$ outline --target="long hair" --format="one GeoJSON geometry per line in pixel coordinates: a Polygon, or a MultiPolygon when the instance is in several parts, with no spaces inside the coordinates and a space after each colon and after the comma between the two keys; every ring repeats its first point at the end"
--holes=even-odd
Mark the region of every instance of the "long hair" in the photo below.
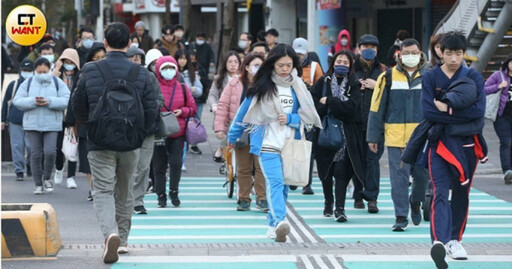
{"type": "Polygon", "coordinates": [[[434,36],[433,35],[430,41],[430,52],[431,56],[430,63],[433,67],[434,66],[441,62],[441,60],[437,54],[435,50],[435,46],[438,44],[442,44],[441,43],[443,36],[443,34],[438,34],[434,36]]]}
{"type": "Polygon", "coordinates": [[[501,70],[502,71],[508,70],[510,73],[510,71],[508,66],[509,64],[512,60],[512,53],[510,54],[509,54],[505,60],[502,65],[501,70]]]}
{"type": "Polygon", "coordinates": [[[189,52],[185,50],[177,50],[175,54],[175,58],[178,63],[178,69],[179,67],[179,59],[184,56],[186,58],[187,62],[187,63],[180,72],[182,72],[186,70],[188,70],[190,81],[193,86],[194,83],[196,74],[196,71],[191,61],[189,52]]]}
{"type": "Polygon", "coordinates": [[[268,54],[267,59],[265,60],[253,79],[252,87],[248,88],[247,95],[250,96],[254,96],[258,98],[258,101],[262,100],[265,97],[270,98],[277,94],[277,89],[275,84],[272,80],[272,73],[274,70],[274,66],[277,61],[283,57],[287,56],[291,58],[293,62],[293,68],[296,68],[298,72],[298,77],[302,77],[302,69],[300,61],[294,49],[289,45],[280,43],[276,45],[268,54]]]}
{"type": "Polygon", "coordinates": [[[226,54],[221,65],[218,73],[218,77],[216,81],[215,81],[217,88],[220,91],[222,91],[224,87],[223,86],[223,82],[225,78],[227,75],[227,63],[228,59],[232,56],[235,56],[240,64],[241,61],[239,56],[237,52],[232,50],[227,52],[226,53],[226,54]]]}
{"type": "Polygon", "coordinates": [[[352,52],[348,50],[343,50],[338,52],[333,56],[329,65],[329,68],[325,75],[330,76],[334,73],[334,67],[336,59],[341,55],[345,55],[348,59],[350,63],[349,70],[351,71],[348,73],[354,73],[352,72],[353,70],[354,56],[352,52]]]}
{"type": "Polygon", "coordinates": [[[247,88],[249,84],[248,72],[246,69],[247,65],[248,67],[252,61],[256,59],[260,59],[263,63],[264,59],[263,56],[262,56],[258,54],[253,54],[251,53],[245,57],[243,62],[240,68],[241,71],[240,80],[245,88],[247,88]]]}

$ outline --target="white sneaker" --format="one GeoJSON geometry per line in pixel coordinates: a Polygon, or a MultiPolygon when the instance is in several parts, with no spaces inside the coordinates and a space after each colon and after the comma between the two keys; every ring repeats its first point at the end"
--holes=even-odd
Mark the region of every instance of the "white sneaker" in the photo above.
{"type": "Polygon", "coordinates": [[[123,245],[119,246],[119,247],[117,251],[118,251],[118,254],[124,254],[128,253],[128,246],[126,245],[123,245]]]}
{"type": "Polygon", "coordinates": [[[67,188],[70,189],[76,189],[77,187],[74,177],[69,177],[71,178],[67,178],[67,188]]]}
{"type": "Polygon", "coordinates": [[[40,195],[44,193],[43,190],[43,186],[36,186],[34,191],[33,194],[38,195],[40,195]]]}
{"type": "Polygon", "coordinates": [[[63,170],[57,170],[55,171],[54,180],[55,184],[60,185],[62,183],[63,179],[63,170]]]}
{"type": "Polygon", "coordinates": [[[271,239],[275,239],[276,237],[276,235],[275,228],[271,226],[269,226],[268,229],[267,234],[267,238],[271,239]]]}
{"type": "Polygon", "coordinates": [[[447,253],[445,245],[442,242],[438,241],[434,241],[434,243],[431,248],[430,254],[432,258],[436,265],[436,268],[441,269],[447,269],[448,267],[447,257],[447,253]]]}
{"type": "Polygon", "coordinates": [[[186,166],[184,165],[186,164],[182,164],[181,171],[186,172],[187,170],[186,166]]]}
{"type": "Polygon", "coordinates": [[[458,260],[467,260],[467,253],[459,241],[455,240],[450,240],[446,245],[448,253],[453,259],[458,260]]]}
{"type": "Polygon", "coordinates": [[[44,180],[44,189],[47,190],[45,191],[49,193],[53,191],[54,189],[53,182],[52,184],[51,180],[44,180]]]}
{"type": "Polygon", "coordinates": [[[118,253],[118,249],[120,245],[121,241],[120,237],[117,234],[113,233],[109,235],[105,241],[105,245],[103,255],[103,260],[105,264],[113,263],[117,262],[119,258],[118,253]]]}
{"type": "Polygon", "coordinates": [[[289,223],[285,221],[281,221],[277,226],[275,230],[276,235],[275,240],[275,242],[286,242],[286,237],[290,232],[290,227],[289,223]]]}

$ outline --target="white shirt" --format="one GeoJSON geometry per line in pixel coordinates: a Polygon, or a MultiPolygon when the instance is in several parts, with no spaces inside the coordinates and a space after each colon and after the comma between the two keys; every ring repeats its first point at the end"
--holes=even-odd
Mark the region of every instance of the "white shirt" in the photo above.
{"type": "MultiPolygon", "coordinates": [[[[267,125],[265,129],[265,133],[262,145],[262,149],[265,148],[269,148],[281,151],[287,138],[289,138],[292,130],[289,126],[280,124],[279,119],[267,125]]],[[[292,113],[293,105],[294,100],[293,99],[291,87],[285,87],[277,86],[279,98],[283,113],[288,114],[292,113]]]]}

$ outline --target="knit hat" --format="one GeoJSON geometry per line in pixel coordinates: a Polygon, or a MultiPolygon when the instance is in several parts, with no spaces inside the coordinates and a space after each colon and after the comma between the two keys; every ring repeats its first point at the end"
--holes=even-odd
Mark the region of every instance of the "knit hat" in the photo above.
{"type": "Polygon", "coordinates": [[[146,28],[145,27],[145,23],[142,21],[138,21],[137,23],[136,21],[135,28],[140,27],[146,28]]]}
{"type": "Polygon", "coordinates": [[[301,54],[306,54],[307,52],[308,46],[308,42],[306,39],[302,38],[297,38],[293,41],[292,46],[296,53],[301,54]]]}
{"type": "Polygon", "coordinates": [[[146,67],[147,67],[154,61],[163,56],[163,54],[157,49],[151,49],[147,52],[146,57],[146,59],[145,64],[146,62],[146,67]]]}
{"type": "Polygon", "coordinates": [[[20,66],[20,71],[23,70],[34,71],[34,62],[27,58],[24,58],[21,63],[20,66]]]}
{"type": "Polygon", "coordinates": [[[372,45],[379,46],[379,41],[377,37],[373,35],[369,34],[364,34],[366,35],[361,36],[359,40],[358,45],[372,45]]]}
{"type": "Polygon", "coordinates": [[[131,57],[135,55],[140,55],[141,57],[142,65],[144,65],[145,55],[143,51],[139,48],[134,47],[130,47],[127,52],[127,57],[131,57]]]}

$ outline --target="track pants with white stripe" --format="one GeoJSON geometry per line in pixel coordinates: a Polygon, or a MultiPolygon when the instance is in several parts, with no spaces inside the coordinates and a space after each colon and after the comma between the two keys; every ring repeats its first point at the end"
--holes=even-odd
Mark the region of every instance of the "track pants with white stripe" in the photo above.
{"type": "Polygon", "coordinates": [[[275,227],[280,222],[285,220],[286,214],[286,203],[289,187],[284,185],[282,162],[280,154],[274,153],[262,152],[259,158],[260,166],[265,177],[267,199],[269,206],[269,212],[268,216],[269,220],[269,226],[275,227]]]}
{"type": "Polygon", "coordinates": [[[469,147],[464,149],[469,169],[474,174],[470,176],[470,182],[463,187],[458,180],[458,173],[455,172],[453,167],[432,149],[429,154],[429,171],[433,188],[433,203],[431,209],[431,241],[439,241],[445,244],[451,240],[461,241],[466,226],[469,207],[469,193],[477,163],[477,159],[473,147],[469,147]],[[450,187],[452,187],[452,191],[451,202],[448,200],[450,187]]]}

